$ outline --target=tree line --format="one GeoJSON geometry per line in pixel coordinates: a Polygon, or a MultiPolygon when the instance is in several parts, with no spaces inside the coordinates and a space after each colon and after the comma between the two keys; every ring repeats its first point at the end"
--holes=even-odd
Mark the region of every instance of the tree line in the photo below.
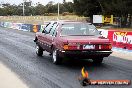
{"type": "MultiPolygon", "coordinates": [[[[29,16],[33,15],[31,16],[38,15],[55,15],[53,14],[58,12],[58,6],[57,2],[56,4],[52,1],[50,1],[47,5],[43,5],[40,3],[38,3],[38,4],[34,6],[30,3],[32,2],[26,2],[24,3],[25,7],[24,5],[25,9],[25,16],[29,16]]],[[[17,15],[22,16],[23,14],[23,3],[22,3],[18,5],[12,4],[14,5],[8,4],[10,3],[5,3],[4,5],[3,3],[0,9],[0,16],[10,16],[17,15]]],[[[66,2],[58,4],[60,5],[60,14],[68,12],[66,13],[73,13],[74,9],[73,7],[73,3],[71,2],[66,2]]]]}
{"type": "MultiPolygon", "coordinates": [[[[132,0],[73,0],[73,4],[72,2],[66,2],[64,1],[66,0],[62,0],[65,2],[62,3],[60,3],[60,13],[67,12],[71,13],[75,12],[76,14],[80,16],[85,16],[87,17],[97,14],[105,15],[104,14],[110,15],[108,14],[112,15],[111,14],[115,16],[127,16],[128,14],[132,14],[132,0]]],[[[25,15],[44,15],[46,13],[57,13],[58,8],[58,4],[56,2],[56,4],[52,1],[50,1],[47,5],[43,5],[40,3],[39,2],[36,6],[32,6],[31,3],[32,2],[25,2],[25,15]]],[[[18,5],[14,5],[14,4],[12,5],[8,3],[4,4],[2,4],[2,7],[0,9],[0,15],[22,15],[23,3],[22,3],[18,5]]]]}
{"type": "MultiPolygon", "coordinates": [[[[130,26],[132,21],[131,17],[132,13],[132,0],[73,0],[73,4],[72,2],[65,2],[65,0],[63,0],[63,3],[60,3],[60,14],[66,13],[75,13],[76,15],[88,17],[92,18],[93,15],[114,15],[114,17],[119,17],[118,21],[119,20],[121,21],[121,25],[126,26],[130,26]]],[[[52,1],[50,1],[47,5],[43,5],[40,3],[34,6],[31,5],[31,2],[25,2],[25,14],[26,16],[37,15],[53,15],[58,12],[58,4],[57,4],[52,1]]],[[[2,16],[6,16],[11,15],[9,16],[15,15],[19,15],[19,16],[23,15],[22,9],[23,5],[23,3],[22,3],[19,5],[13,5],[6,3],[8,4],[3,4],[3,7],[0,8],[0,15],[2,16]]]]}
{"type": "Polygon", "coordinates": [[[131,26],[132,19],[131,14],[132,16],[132,0],[74,0],[74,4],[75,8],[74,6],[75,10],[73,11],[75,11],[77,15],[84,16],[88,16],[92,18],[92,16],[97,14],[102,15],[114,15],[114,17],[119,17],[119,19],[117,20],[121,21],[121,26],[123,27],[127,27],[131,26]]]}

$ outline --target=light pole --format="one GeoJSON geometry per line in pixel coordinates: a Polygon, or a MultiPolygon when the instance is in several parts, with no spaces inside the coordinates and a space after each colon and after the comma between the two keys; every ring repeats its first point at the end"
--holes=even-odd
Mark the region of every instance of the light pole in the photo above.
{"type": "Polygon", "coordinates": [[[98,2],[101,8],[101,9],[103,16],[105,12],[103,7],[100,1],[98,0],[98,2]]]}
{"type": "Polygon", "coordinates": [[[60,9],[59,0],[58,1],[58,21],[59,19],[60,9]]]}
{"type": "Polygon", "coordinates": [[[23,16],[25,16],[25,0],[23,0],[23,16]]]}

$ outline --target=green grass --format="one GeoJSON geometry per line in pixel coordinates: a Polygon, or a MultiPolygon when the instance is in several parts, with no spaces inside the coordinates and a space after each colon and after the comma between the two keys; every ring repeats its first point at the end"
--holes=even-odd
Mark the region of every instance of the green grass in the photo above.
{"type": "MultiPolygon", "coordinates": [[[[13,22],[20,23],[18,22],[22,23],[26,23],[37,24],[44,24],[45,21],[53,21],[58,20],[58,16],[4,16],[0,18],[1,21],[8,22],[13,22]]],[[[75,15],[68,15],[70,16],[66,15],[68,16],[60,16],[59,19],[62,20],[71,20],[80,21],[84,21],[88,18],[84,17],[80,17],[75,15]]]]}

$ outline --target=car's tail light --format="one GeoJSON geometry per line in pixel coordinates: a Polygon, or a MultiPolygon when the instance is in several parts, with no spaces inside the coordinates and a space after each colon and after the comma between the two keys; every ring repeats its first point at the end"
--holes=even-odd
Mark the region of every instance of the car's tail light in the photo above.
{"type": "Polygon", "coordinates": [[[101,45],[101,49],[105,50],[109,50],[112,49],[112,45],[110,44],[103,44],[105,45],[101,45]]]}
{"type": "Polygon", "coordinates": [[[112,49],[112,45],[110,43],[109,45],[109,49],[112,49]]]}
{"type": "Polygon", "coordinates": [[[79,49],[79,46],[75,45],[64,45],[63,48],[65,50],[75,50],[79,49]]]}
{"type": "Polygon", "coordinates": [[[64,50],[68,50],[69,46],[68,48],[68,45],[64,45],[63,48],[64,50]]]}

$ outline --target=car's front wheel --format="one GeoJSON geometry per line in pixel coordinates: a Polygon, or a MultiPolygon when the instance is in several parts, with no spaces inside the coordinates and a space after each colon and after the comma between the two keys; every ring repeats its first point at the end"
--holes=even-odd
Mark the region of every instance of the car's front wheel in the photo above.
{"type": "Polygon", "coordinates": [[[37,43],[36,46],[36,53],[38,56],[42,56],[43,54],[43,50],[37,43]]]}
{"type": "Polygon", "coordinates": [[[103,58],[95,58],[94,60],[93,58],[93,63],[97,64],[101,64],[103,62],[103,58]]]}
{"type": "Polygon", "coordinates": [[[57,65],[61,64],[62,63],[62,59],[59,55],[57,50],[55,48],[52,53],[52,62],[57,65]]]}

